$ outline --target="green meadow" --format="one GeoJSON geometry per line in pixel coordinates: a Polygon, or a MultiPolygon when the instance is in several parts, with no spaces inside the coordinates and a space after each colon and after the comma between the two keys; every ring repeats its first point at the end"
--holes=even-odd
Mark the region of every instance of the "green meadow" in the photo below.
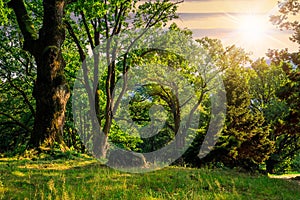
{"type": "Polygon", "coordinates": [[[271,178],[265,175],[242,173],[237,170],[221,169],[213,169],[205,168],[197,169],[174,167],[169,167],[152,172],[138,174],[121,172],[104,166],[97,160],[83,156],[78,158],[48,160],[50,159],[36,160],[5,158],[0,158],[0,199],[38,199],[57,200],[61,199],[65,200],[70,199],[125,199],[132,200],[187,199],[193,199],[198,200],[205,199],[257,199],[274,200],[278,199],[291,200],[295,200],[300,199],[300,186],[298,181],[278,178],[271,178]]]}

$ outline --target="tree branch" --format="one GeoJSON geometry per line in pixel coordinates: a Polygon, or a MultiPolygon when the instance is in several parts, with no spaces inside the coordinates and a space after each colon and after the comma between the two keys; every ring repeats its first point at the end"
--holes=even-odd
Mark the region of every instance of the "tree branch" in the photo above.
{"type": "Polygon", "coordinates": [[[2,115],[10,119],[17,125],[24,129],[30,133],[32,133],[32,130],[24,124],[21,122],[15,119],[15,118],[8,114],[1,111],[0,110],[0,115],[2,115]]]}
{"type": "Polygon", "coordinates": [[[32,114],[33,115],[35,115],[35,111],[28,98],[24,91],[15,85],[10,78],[9,76],[8,79],[9,84],[19,92],[23,98],[25,103],[28,107],[32,114]]]}
{"type": "Polygon", "coordinates": [[[90,45],[91,45],[92,50],[95,48],[93,40],[89,29],[88,26],[85,16],[83,11],[80,11],[80,12],[84,26],[89,40],[90,45]]]}
{"type": "Polygon", "coordinates": [[[82,62],[84,61],[86,57],[82,47],[81,46],[81,45],[71,25],[68,21],[65,21],[65,24],[68,31],[70,35],[73,39],[77,47],[80,57],[80,61],[82,62]]]}
{"type": "Polygon", "coordinates": [[[24,3],[23,0],[11,0],[8,4],[9,7],[13,9],[17,19],[20,29],[25,40],[23,48],[31,53],[33,52],[34,42],[35,41],[37,40],[38,36],[31,19],[29,16],[24,3]]]}
{"type": "Polygon", "coordinates": [[[184,2],[183,0],[181,1],[177,1],[179,2],[172,3],[168,6],[162,9],[158,9],[150,18],[145,27],[146,29],[154,26],[159,22],[165,19],[166,18],[168,18],[168,16],[162,17],[164,12],[165,12],[171,8],[173,6],[181,3],[184,2]],[[158,16],[158,18],[152,23],[151,24],[152,20],[156,17],[154,16],[158,16]]]}

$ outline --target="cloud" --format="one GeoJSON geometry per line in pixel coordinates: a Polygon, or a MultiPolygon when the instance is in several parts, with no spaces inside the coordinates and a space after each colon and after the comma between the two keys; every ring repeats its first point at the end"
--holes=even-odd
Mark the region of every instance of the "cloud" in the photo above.
{"type": "MultiPolygon", "coordinates": [[[[180,16],[178,17],[184,20],[189,20],[200,19],[204,19],[202,18],[208,19],[218,17],[229,17],[227,16],[236,17],[245,16],[249,14],[245,13],[238,12],[219,12],[201,13],[202,12],[194,13],[189,13],[181,12],[177,14],[180,16]]],[[[251,14],[258,15],[266,15],[263,13],[253,13],[251,14]]]]}
{"type": "Polygon", "coordinates": [[[205,18],[217,17],[222,16],[225,14],[223,13],[178,13],[179,17],[186,20],[198,19],[205,18]]]}
{"type": "Polygon", "coordinates": [[[227,35],[231,34],[234,30],[235,29],[225,28],[213,28],[209,29],[191,29],[191,30],[193,33],[193,37],[197,39],[197,38],[208,37],[213,37],[218,38],[225,37],[227,35]]]}
{"type": "Polygon", "coordinates": [[[270,0],[266,1],[258,0],[207,0],[201,1],[203,0],[195,1],[189,1],[185,0],[184,2],[178,5],[178,12],[195,13],[199,12],[200,13],[222,12],[237,13],[268,13],[275,7],[277,7],[277,0],[270,0]]]}

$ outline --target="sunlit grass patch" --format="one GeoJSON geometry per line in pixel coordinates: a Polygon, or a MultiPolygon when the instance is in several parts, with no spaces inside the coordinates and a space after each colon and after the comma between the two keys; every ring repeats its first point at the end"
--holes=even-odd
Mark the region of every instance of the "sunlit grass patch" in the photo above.
{"type": "Polygon", "coordinates": [[[161,170],[148,173],[134,174],[121,172],[104,166],[97,161],[90,158],[80,158],[71,160],[49,160],[39,161],[3,159],[0,160],[0,199],[105,199],[140,199],[208,199],[300,199],[300,191],[298,183],[279,179],[273,179],[266,176],[258,175],[252,175],[231,170],[194,169],[188,168],[169,167],[161,170]]]}
{"type": "Polygon", "coordinates": [[[70,169],[74,167],[81,167],[87,165],[98,162],[95,160],[69,160],[71,161],[65,160],[67,161],[63,161],[63,163],[55,162],[50,161],[50,163],[45,162],[29,163],[24,164],[26,165],[19,166],[19,168],[31,169],[35,169],[56,170],[65,170],[70,169]]]}

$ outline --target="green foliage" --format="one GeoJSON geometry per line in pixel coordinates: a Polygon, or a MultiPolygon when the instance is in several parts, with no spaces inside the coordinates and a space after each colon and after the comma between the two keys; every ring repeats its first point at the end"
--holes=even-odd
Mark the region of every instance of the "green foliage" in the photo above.
{"type": "MultiPolygon", "coordinates": [[[[287,77],[287,81],[275,92],[279,100],[286,103],[285,108],[284,116],[274,124],[274,131],[273,136],[275,139],[276,149],[267,162],[267,170],[271,173],[281,173],[290,168],[292,160],[299,154],[300,148],[300,120],[299,105],[300,71],[300,56],[299,52],[290,53],[287,49],[282,50],[271,50],[268,52],[268,56],[274,64],[282,68],[287,77]]],[[[293,30],[293,34],[290,39],[294,42],[300,43],[299,21],[292,18],[300,13],[299,0],[290,0],[288,1],[278,3],[280,10],[279,9],[280,14],[276,16],[271,16],[271,21],[281,29],[293,30]]]]}
{"type": "Polygon", "coordinates": [[[227,98],[227,106],[226,125],[220,138],[220,140],[211,154],[207,159],[211,159],[218,162],[221,162],[230,167],[239,166],[249,170],[258,170],[258,166],[266,160],[273,151],[273,142],[269,139],[270,133],[269,126],[264,124],[265,122],[263,115],[259,112],[251,110],[251,97],[249,93],[250,88],[249,83],[250,78],[248,69],[240,66],[232,66],[226,70],[223,81],[225,85],[227,98]]]}
{"type": "Polygon", "coordinates": [[[269,123],[275,122],[277,119],[281,119],[285,114],[286,110],[286,106],[285,102],[280,100],[277,96],[278,91],[288,80],[286,75],[280,66],[275,64],[276,63],[267,64],[265,59],[259,59],[253,62],[251,66],[252,72],[249,84],[250,84],[251,102],[251,106],[257,111],[263,112],[266,119],[269,123]]]}
{"type": "Polygon", "coordinates": [[[296,157],[291,161],[291,171],[294,171],[299,173],[300,171],[300,154],[298,155],[294,156],[296,157]]]}
{"type": "Polygon", "coordinates": [[[128,130],[128,132],[125,132],[120,129],[115,123],[113,123],[109,137],[110,142],[111,142],[118,147],[126,150],[139,151],[140,151],[139,145],[144,142],[142,140],[142,139],[135,134],[129,131],[131,131],[132,130],[128,130]]]}
{"type": "Polygon", "coordinates": [[[0,24],[2,26],[6,24],[7,22],[8,24],[9,18],[8,16],[11,14],[11,10],[7,8],[7,5],[6,4],[10,1],[6,0],[0,0],[0,21],[1,19],[0,24]]]}
{"type": "MultiPolygon", "coordinates": [[[[77,72],[80,68],[82,64],[78,58],[77,54],[77,50],[73,45],[72,40],[68,37],[67,37],[62,48],[62,50],[66,66],[64,70],[65,71],[65,75],[71,91],[73,91],[74,82],[76,78],[77,72]]],[[[67,102],[66,115],[66,119],[64,130],[64,134],[63,136],[66,143],[69,148],[82,153],[86,152],[86,150],[84,144],[82,143],[82,139],[78,133],[78,130],[76,130],[73,119],[72,106],[72,101],[67,102]]],[[[72,98],[72,93],[70,98],[71,100],[72,98]]]]}
{"type": "MultiPolygon", "coordinates": [[[[164,120],[166,120],[166,124],[162,128],[162,130],[156,130],[160,132],[157,132],[154,136],[148,137],[142,139],[143,143],[139,145],[143,153],[144,152],[151,152],[161,148],[167,144],[175,136],[174,127],[174,121],[172,117],[171,111],[167,101],[172,101],[172,99],[167,99],[168,95],[173,93],[168,88],[164,88],[164,89],[157,85],[145,85],[138,89],[130,101],[130,107],[129,105],[130,113],[131,117],[134,123],[136,123],[139,127],[143,127],[151,125],[151,126],[156,127],[158,123],[164,123],[164,120]],[[157,105],[161,106],[168,113],[161,112],[157,109],[155,113],[150,111],[157,105]],[[154,121],[159,119],[159,122],[154,121]],[[166,101],[162,100],[165,99],[166,101]]],[[[151,131],[156,131],[155,129],[151,131]]]]}
{"type": "MultiPolygon", "coordinates": [[[[283,172],[290,167],[291,161],[300,151],[300,114],[299,109],[300,105],[298,100],[300,95],[299,91],[300,85],[299,67],[299,63],[294,62],[296,65],[294,69],[286,70],[287,75],[289,80],[278,90],[277,95],[279,99],[287,103],[287,111],[284,117],[280,120],[274,125],[274,137],[276,137],[276,150],[270,159],[270,171],[277,172],[283,172]]],[[[287,64],[283,64],[283,68],[284,70],[287,64]]]]}
{"type": "Polygon", "coordinates": [[[15,19],[13,16],[9,16],[11,21],[0,27],[0,52],[1,56],[0,65],[0,105],[1,109],[0,114],[0,152],[2,153],[6,152],[10,154],[19,154],[26,149],[26,144],[30,136],[33,124],[34,112],[35,114],[34,105],[34,100],[31,93],[32,93],[33,81],[36,75],[36,69],[32,57],[22,50],[22,40],[19,32],[17,28],[13,23],[15,19]]]}

